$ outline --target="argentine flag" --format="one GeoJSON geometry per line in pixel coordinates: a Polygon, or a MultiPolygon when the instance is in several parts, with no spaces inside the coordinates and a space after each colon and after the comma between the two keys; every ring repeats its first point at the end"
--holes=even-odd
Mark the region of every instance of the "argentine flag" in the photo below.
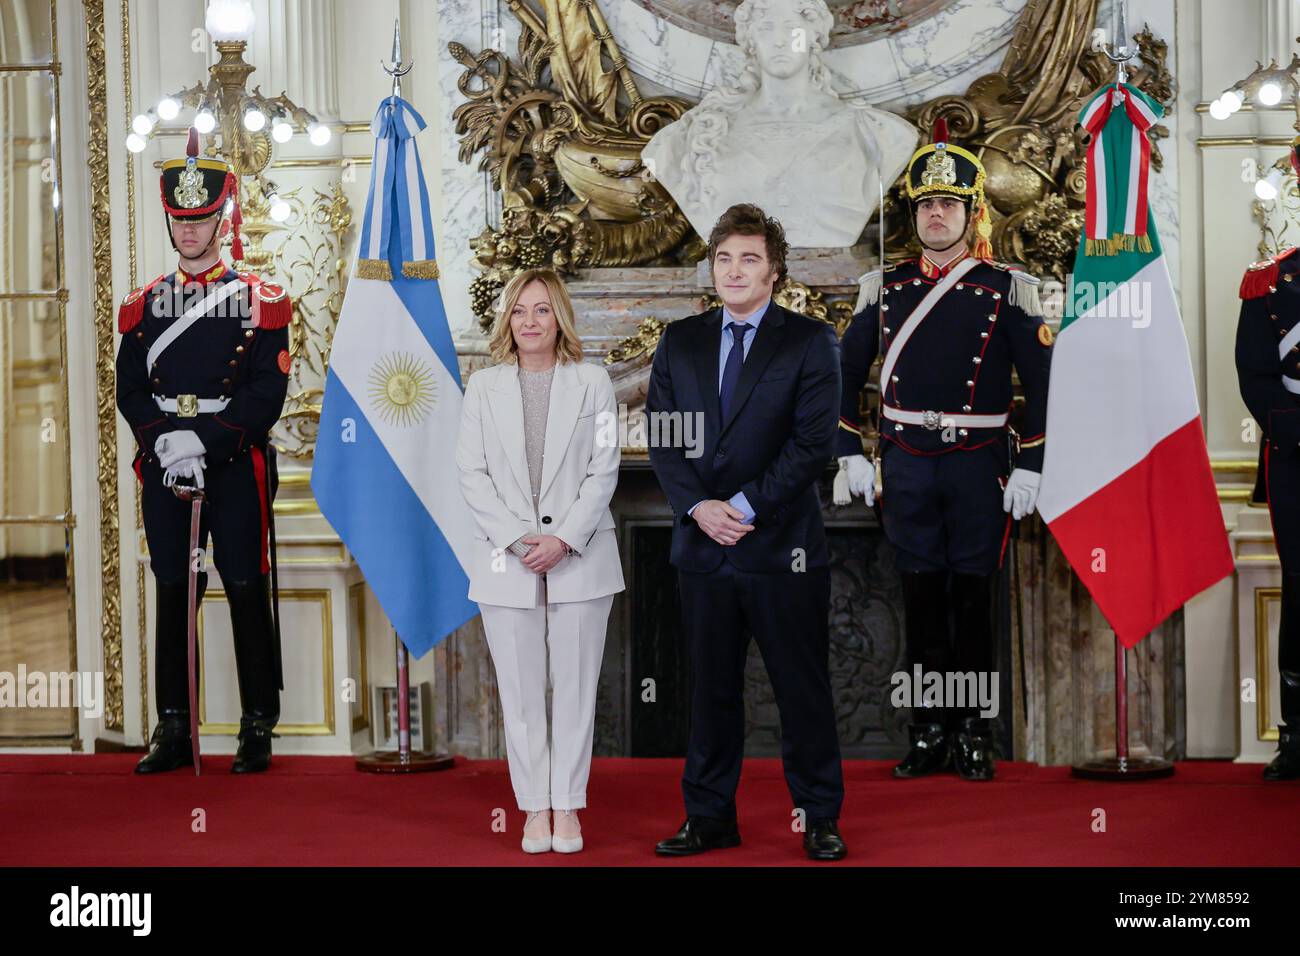
{"type": "Polygon", "coordinates": [[[463,397],[457,359],[440,295],[428,194],[414,137],[427,125],[409,103],[397,96],[383,100],[371,125],[375,139],[374,160],[356,260],[332,343],[311,482],[320,510],[352,553],[405,646],[418,658],[479,611],[467,597],[469,580],[464,569],[472,540],[472,519],[462,501],[454,455],[463,397]]]}

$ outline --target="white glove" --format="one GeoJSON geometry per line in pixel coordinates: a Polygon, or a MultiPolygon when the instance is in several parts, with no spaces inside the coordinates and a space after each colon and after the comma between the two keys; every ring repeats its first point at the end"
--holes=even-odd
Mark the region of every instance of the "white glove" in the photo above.
{"type": "Polygon", "coordinates": [[[1003,501],[1004,511],[1010,511],[1014,520],[1020,520],[1034,512],[1041,480],[1041,473],[1016,468],[1012,472],[1006,484],[1003,501]]]}
{"type": "Polygon", "coordinates": [[[854,455],[839,458],[840,470],[837,474],[833,487],[833,502],[838,505],[847,504],[853,496],[863,497],[867,506],[874,502],[874,467],[864,455],[854,455]]]}
{"type": "Polygon", "coordinates": [[[195,432],[187,430],[169,432],[159,437],[154,446],[161,467],[166,469],[180,460],[186,458],[197,458],[205,454],[206,449],[195,432]]]}
{"type": "Polygon", "coordinates": [[[191,478],[195,487],[199,489],[204,489],[204,481],[203,472],[206,465],[204,456],[181,459],[165,469],[163,479],[164,487],[173,487],[179,478],[191,478]]]}

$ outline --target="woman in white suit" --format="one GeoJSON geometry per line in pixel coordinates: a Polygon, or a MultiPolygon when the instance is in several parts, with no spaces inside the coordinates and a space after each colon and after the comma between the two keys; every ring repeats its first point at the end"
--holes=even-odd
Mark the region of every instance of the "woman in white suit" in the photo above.
{"type": "Polygon", "coordinates": [[[489,347],[496,364],[472,374],[466,388],[457,452],[463,496],[479,527],[471,559],[469,597],[478,602],[496,674],[505,728],[510,777],[519,807],[527,813],[522,844],[525,852],[574,852],[583,848],[577,810],[585,807],[593,737],[597,682],[613,595],[625,588],[610,505],[620,460],[615,393],[604,368],[583,362],[571,301],[559,277],[550,270],[528,270],[514,277],[503,290],[489,347]],[[548,677],[552,690],[552,726],[547,733],[546,696],[548,677]]]}

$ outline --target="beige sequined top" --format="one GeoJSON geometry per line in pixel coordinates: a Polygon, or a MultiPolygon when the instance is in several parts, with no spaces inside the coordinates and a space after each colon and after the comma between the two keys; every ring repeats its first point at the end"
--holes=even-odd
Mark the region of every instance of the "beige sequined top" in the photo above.
{"type": "MultiPolygon", "coordinates": [[[[550,392],[554,370],[553,366],[545,371],[529,371],[519,367],[518,373],[522,399],[524,424],[525,450],[535,516],[537,518],[550,392]]],[[[526,555],[530,547],[517,540],[509,549],[519,556],[526,555]]]]}

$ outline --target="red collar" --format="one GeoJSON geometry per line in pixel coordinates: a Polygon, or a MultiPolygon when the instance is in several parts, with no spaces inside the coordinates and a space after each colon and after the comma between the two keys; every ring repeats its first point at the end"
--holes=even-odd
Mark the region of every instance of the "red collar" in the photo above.
{"type": "Polygon", "coordinates": [[[181,284],[197,283],[205,285],[215,281],[220,278],[228,271],[228,267],[222,260],[218,260],[211,269],[196,275],[190,275],[182,269],[178,268],[176,275],[181,284]]]}
{"type": "Polygon", "coordinates": [[[947,275],[959,263],[969,256],[969,250],[964,251],[944,266],[940,267],[930,261],[923,251],[919,261],[921,271],[927,278],[940,279],[947,275]]]}

